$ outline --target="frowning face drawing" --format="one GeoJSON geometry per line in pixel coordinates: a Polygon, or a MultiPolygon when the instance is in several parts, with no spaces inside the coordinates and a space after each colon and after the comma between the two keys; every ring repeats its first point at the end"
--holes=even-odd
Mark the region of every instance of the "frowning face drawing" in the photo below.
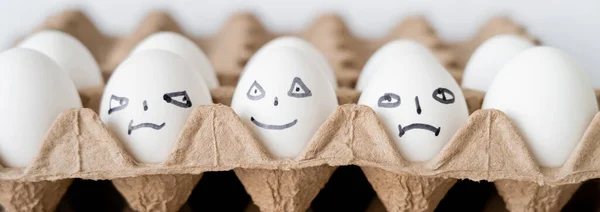
{"type": "Polygon", "coordinates": [[[287,47],[279,47],[269,49],[253,58],[253,62],[246,67],[236,89],[232,102],[232,107],[240,117],[243,122],[250,128],[268,151],[275,157],[294,158],[301,152],[320,126],[338,106],[336,97],[333,88],[320,70],[314,67],[313,62],[295,49],[287,47]]]}
{"type": "Polygon", "coordinates": [[[182,58],[172,53],[159,50],[150,50],[137,53],[124,61],[113,74],[104,92],[99,116],[108,127],[124,144],[126,148],[139,162],[156,163],[165,161],[172,150],[179,134],[194,106],[212,103],[209,91],[202,78],[189,67],[182,58]]]}
{"type": "Polygon", "coordinates": [[[396,143],[396,147],[404,158],[410,161],[426,161],[432,159],[445,145],[459,128],[468,119],[468,110],[461,90],[449,73],[436,61],[428,57],[415,55],[407,58],[390,61],[383,66],[372,79],[363,92],[358,103],[370,106],[376,113],[379,119],[383,124],[390,138],[396,143]]]}

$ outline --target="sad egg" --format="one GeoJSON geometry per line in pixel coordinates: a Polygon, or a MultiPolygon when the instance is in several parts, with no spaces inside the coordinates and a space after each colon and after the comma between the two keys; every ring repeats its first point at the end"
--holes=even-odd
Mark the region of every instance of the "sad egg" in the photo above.
{"type": "Polygon", "coordinates": [[[386,44],[376,51],[369,59],[363,68],[357,82],[355,90],[362,91],[366,87],[373,76],[386,64],[388,60],[395,60],[400,57],[403,57],[407,55],[418,54],[422,56],[430,57],[434,61],[438,60],[436,56],[426,47],[422,45],[415,41],[409,40],[395,40],[386,44]]]}
{"type": "Polygon", "coordinates": [[[137,161],[147,163],[157,163],[164,162],[174,147],[177,138],[188,117],[195,106],[212,103],[210,92],[194,69],[181,57],[171,52],[160,50],[147,50],[133,54],[121,64],[117,68],[108,82],[102,98],[100,112],[100,118],[117,137],[124,143],[125,147],[137,161]]]}
{"type": "Polygon", "coordinates": [[[247,65],[234,93],[231,106],[236,112],[244,123],[252,130],[265,147],[273,156],[283,158],[294,158],[298,156],[320,126],[332,113],[338,106],[335,92],[329,81],[323,77],[323,73],[318,69],[312,59],[296,48],[284,47],[274,47],[260,51],[262,52],[253,56],[252,62],[247,65]]]}
{"type": "Polygon", "coordinates": [[[510,118],[520,131],[536,161],[543,167],[558,167],[564,165],[572,150],[576,147],[598,110],[594,92],[588,81],[586,76],[569,56],[562,51],[551,47],[532,47],[518,54],[498,72],[484,99],[482,109],[497,109],[502,111],[510,118]]]}
{"type": "Polygon", "coordinates": [[[219,87],[219,83],[214,68],[205,54],[194,42],[180,34],[172,32],[160,32],[151,35],[139,43],[134,49],[131,54],[150,49],[158,49],[168,51],[176,54],[182,57],[191,67],[195,71],[201,74],[201,75],[209,89],[219,87]]]}
{"type": "Polygon", "coordinates": [[[466,66],[463,77],[462,84],[463,87],[483,92],[487,92],[488,89],[498,71],[515,56],[524,50],[535,46],[532,42],[520,36],[506,34],[508,35],[497,35],[487,40],[476,49],[469,60],[466,66]]]}
{"type": "Polygon", "coordinates": [[[42,143],[47,132],[59,114],[69,109],[82,107],[81,101],[75,86],[65,71],[55,62],[44,54],[33,50],[22,48],[16,48],[0,53],[0,98],[4,100],[0,107],[0,152],[1,164],[7,167],[27,167],[39,153],[42,143]]]}
{"type": "MultiPolygon", "coordinates": [[[[429,54],[416,52],[412,54],[403,54],[393,59],[389,59],[377,65],[371,81],[364,89],[358,103],[372,107],[390,137],[394,142],[398,150],[404,158],[410,161],[427,161],[433,158],[445,145],[468,118],[468,111],[465,99],[460,88],[453,78],[436,59],[429,54]]],[[[399,50],[389,49],[388,53],[393,54],[399,50]]],[[[390,58],[394,55],[381,55],[390,58]]]]}
{"type": "Polygon", "coordinates": [[[67,72],[77,89],[93,88],[105,85],[98,65],[93,56],[89,51],[79,40],[68,34],[60,31],[52,30],[47,30],[36,33],[27,38],[19,44],[19,47],[31,49],[41,52],[55,61],[63,70],[67,72]]]}
{"type": "MultiPolygon", "coordinates": [[[[263,52],[267,51],[272,48],[285,47],[294,48],[302,53],[317,69],[321,71],[334,88],[337,88],[337,79],[335,73],[333,69],[329,64],[325,56],[318,49],[308,42],[302,39],[297,37],[287,36],[282,36],[284,37],[279,37],[269,42],[263,46],[260,50],[255,53],[255,55],[259,55],[263,52]]],[[[252,64],[252,58],[248,63],[248,64],[252,64]]]]}

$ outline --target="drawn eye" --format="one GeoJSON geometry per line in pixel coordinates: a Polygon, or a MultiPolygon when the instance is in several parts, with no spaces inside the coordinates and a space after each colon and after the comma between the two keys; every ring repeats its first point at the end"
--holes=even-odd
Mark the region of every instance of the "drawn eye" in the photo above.
{"type": "Polygon", "coordinates": [[[262,99],[265,95],[265,92],[261,85],[254,81],[247,93],[247,97],[251,100],[258,100],[262,99]]]}
{"type": "Polygon", "coordinates": [[[163,99],[168,103],[172,104],[176,106],[184,108],[188,108],[192,106],[192,103],[186,91],[179,91],[177,92],[167,93],[163,95],[163,99]]]}
{"type": "Polygon", "coordinates": [[[311,91],[303,82],[299,77],[295,77],[290,88],[290,89],[287,94],[291,97],[300,98],[308,97],[312,96],[312,92],[311,91]]]}
{"type": "Polygon", "coordinates": [[[399,95],[392,93],[386,93],[378,99],[378,106],[380,107],[389,108],[393,108],[397,107],[401,104],[401,100],[399,95]]]}
{"type": "Polygon", "coordinates": [[[443,104],[450,104],[454,103],[455,99],[453,92],[448,89],[439,87],[441,88],[439,88],[435,89],[432,95],[433,99],[443,104]]]}
{"type": "Polygon", "coordinates": [[[108,114],[121,110],[127,107],[128,105],[128,98],[124,97],[114,96],[116,95],[111,95],[111,98],[109,103],[109,107],[108,114]]]}

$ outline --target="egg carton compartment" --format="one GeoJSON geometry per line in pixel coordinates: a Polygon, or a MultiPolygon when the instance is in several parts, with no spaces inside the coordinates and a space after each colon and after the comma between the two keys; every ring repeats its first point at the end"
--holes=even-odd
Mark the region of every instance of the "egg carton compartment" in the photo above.
{"type": "Polygon", "coordinates": [[[106,80],[139,41],[156,32],[171,31],[183,34],[193,39],[208,56],[216,71],[221,87],[210,90],[215,105],[198,106],[190,116],[181,132],[174,149],[166,162],[155,164],[140,163],[134,160],[98,117],[98,108],[103,87],[79,91],[85,108],[68,110],[59,116],[45,137],[40,153],[27,168],[0,168],[0,203],[9,211],[53,210],[74,178],[111,181],[134,211],[176,211],[181,208],[204,172],[233,170],[257,206],[263,211],[305,211],[338,167],[352,165],[360,167],[375,191],[382,205],[389,211],[433,211],[458,179],[482,180],[494,182],[508,209],[513,211],[530,210],[555,211],[563,207],[582,182],[600,176],[600,164],[590,159],[597,155],[600,115],[596,115],[582,139],[565,165],[559,168],[542,168],[535,163],[518,130],[506,115],[496,110],[479,110],[485,94],[465,89],[464,94],[471,114],[468,121],[434,159],[427,162],[409,162],[402,158],[371,108],[355,104],[361,94],[353,89],[363,65],[375,50],[388,41],[396,39],[414,39],[430,48],[456,80],[460,82],[465,64],[473,50],[486,39],[496,34],[513,33],[535,41],[522,27],[503,17],[491,19],[476,37],[464,42],[450,43],[442,41],[423,17],[408,18],[392,29],[388,35],[379,39],[362,39],[353,35],[339,16],[325,15],[318,18],[303,33],[293,34],[309,41],[323,52],[336,73],[338,84],[337,96],[340,106],[317,131],[301,155],[294,159],[276,159],[267,152],[229,106],[235,85],[244,66],[255,51],[268,41],[282,35],[268,32],[253,15],[245,13],[235,14],[216,35],[208,37],[193,37],[182,31],[168,14],[161,12],[150,13],[130,35],[119,37],[105,36],[81,11],[67,11],[47,19],[46,23],[37,30],[54,29],[69,33],[81,41],[92,53],[99,64],[106,80]],[[28,195],[33,191],[38,195],[28,195]]]}

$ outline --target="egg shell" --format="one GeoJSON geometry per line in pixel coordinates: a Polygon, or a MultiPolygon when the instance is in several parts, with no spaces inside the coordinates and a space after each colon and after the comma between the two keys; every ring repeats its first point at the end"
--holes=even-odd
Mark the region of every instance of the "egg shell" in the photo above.
{"type": "MultiPolygon", "coordinates": [[[[314,46],[310,43],[300,38],[291,36],[283,36],[275,39],[269,42],[259,49],[254,55],[259,55],[263,52],[267,51],[272,48],[285,47],[294,48],[298,50],[308,59],[313,63],[315,67],[319,69],[329,81],[334,88],[338,88],[335,72],[328,62],[324,54],[321,52],[314,46]]],[[[248,63],[249,65],[253,62],[251,58],[248,63]]]]}
{"type": "Polygon", "coordinates": [[[164,162],[174,147],[177,138],[193,108],[199,105],[212,103],[210,92],[204,82],[195,71],[182,57],[167,51],[154,49],[139,52],[132,55],[119,65],[108,82],[102,97],[100,111],[100,118],[124,145],[137,161],[147,163],[157,163],[164,162]]]}
{"type": "Polygon", "coordinates": [[[453,78],[435,58],[425,52],[419,53],[406,54],[393,60],[388,60],[378,65],[372,80],[364,89],[358,103],[371,107],[375,112],[390,138],[395,144],[401,156],[409,161],[427,161],[435,157],[456,132],[468,119],[468,110],[464,96],[460,88],[453,78]]]}
{"type": "Polygon", "coordinates": [[[55,30],[46,30],[34,34],[22,41],[18,46],[24,48],[32,49],[42,53],[54,60],[63,70],[67,72],[70,77],[77,88],[78,89],[93,88],[103,86],[104,82],[99,66],[91,53],[81,42],[74,37],[66,33],[55,30]]]}
{"type": "Polygon", "coordinates": [[[295,158],[303,151],[309,141],[320,126],[333,112],[338,106],[335,91],[328,80],[324,78],[322,72],[314,68],[313,61],[296,48],[284,47],[271,47],[252,57],[253,62],[245,67],[245,73],[241,78],[234,93],[231,106],[241,119],[255,134],[269,152],[274,156],[280,158],[295,158]]]}
{"type": "Polygon", "coordinates": [[[514,123],[520,130],[538,164],[544,167],[558,167],[565,163],[571,152],[579,142],[585,131],[598,110],[595,95],[585,75],[570,57],[562,51],[551,47],[534,47],[521,52],[516,56],[498,72],[485,97],[482,109],[497,109],[503,111],[514,123]]]}
{"type": "Polygon", "coordinates": [[[400,57],[403,57],[408,55],[417,54],[424,56],[431,57],[433,61],[438,61],[437,57],[426,47],[415,41],[409,40],[395,40],[385,44],[376,51],[369,59],[366,63],[362,70],[357,82],[355,89],[361,92],[366,87],[371,79],[381,67],[386,65],[388,60],[395,60],[400,57]]]}
{"type": "Polygon", "coordinates": [[[73,82],[57,63],[42,53],[33,50],[22,48],[14,48],[0,54],[0,97],[4,102],[0,107],[0,154],[2,165],[8,167],[27,167],[38,154],[47,131],[59,114],[69,109],[82,107],[81,101],[73,82]]]}
{"type": "Polygon", "coordinates": [[[172,52],[184,58],[195,71],[199,73],[207,85],[210,90],[219,86],[219,82],[215,70],[204,52],[191,40],[180,34],[173,32],[158,32],[149,36],[143,40],[132,50],[131,54],[150,49],[159,49],[172,52]]]}
{"type": "Polygon", "coordinates": [[[532,42],[520,36],[507,34],[497,35],[487,40],[477,48],[470,58],[467,64],[463,75],[462,86],[466,88],[483,92],[486,92],[491,84],[497,72],[502,69],[504,65],[510,61],[515,56],[522,51],[535,46],[532,42]]]}

